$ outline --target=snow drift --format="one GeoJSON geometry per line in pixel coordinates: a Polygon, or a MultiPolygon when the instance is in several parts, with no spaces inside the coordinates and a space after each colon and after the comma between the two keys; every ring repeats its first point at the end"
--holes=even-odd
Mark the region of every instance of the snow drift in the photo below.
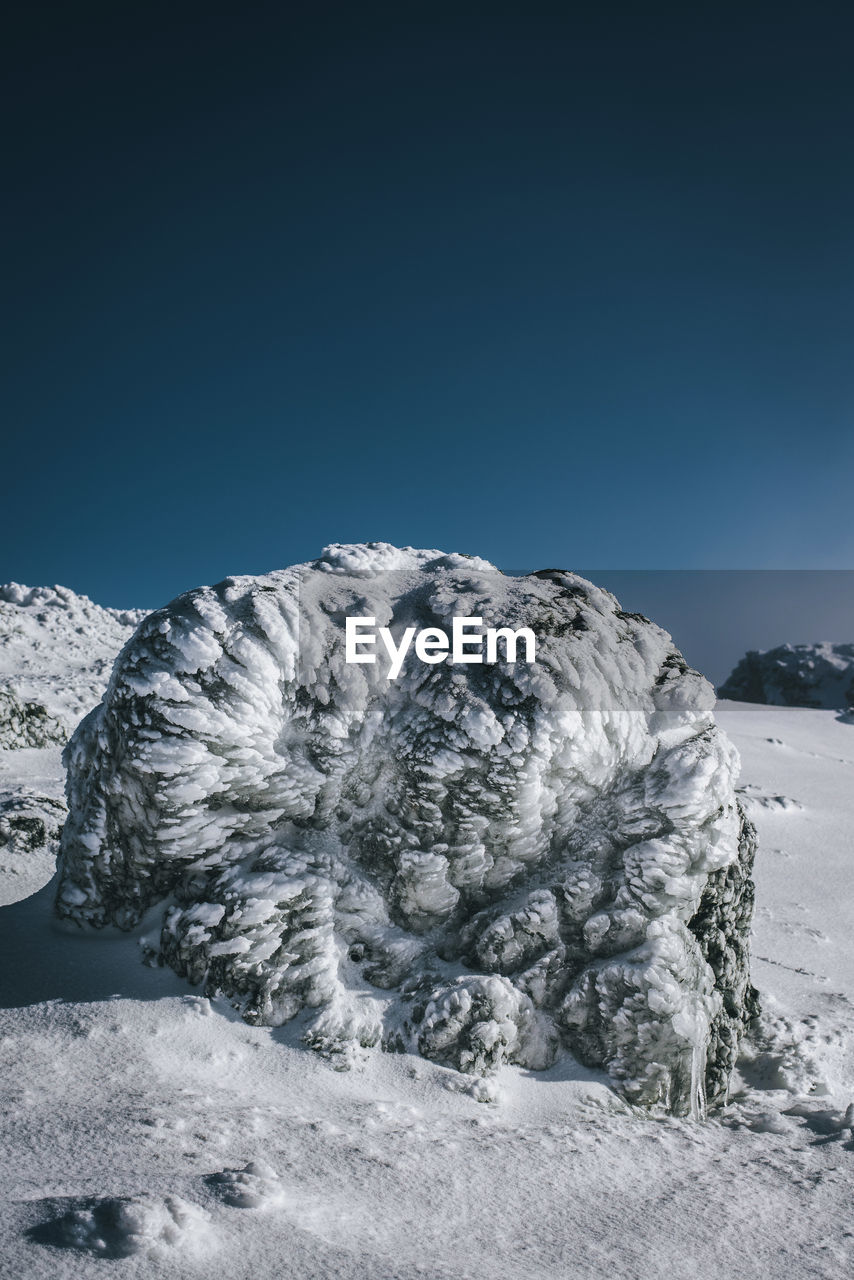
{"type": "Polygon", "coordinates": [[[36,1225],[29,1233],[31,1240],[58,1248],[78,1250],[111,1260],[127,1258],[137,1254],[155,1253],[167,1259],[179,1248],[196,1248],[210,1243],[209,1215],[199,1207],[171,1194],[161,1198],[150,1195],[91,1198],[78,1207],[69,1209],[61,1216],[36,1225]]]}
{"type": "Polygon", "coordinates": [[[846,710],[854,705],[854,644],[819,643],[810,645],[785,644],[767,651],[750,651],[741,659],[719,691],[720,697],[733,700],[777,705],[846,710]]]}
{"type": "Polygon", "coordinates": [[[564,1042],[587,1064],[604,1067],[629,1100],[696,1113],[725,1096],[740,1037],[756,1009],[747,956],[754,835],[734,796],[737,755],[713,721],[714,691],[683,662],[668,635],[642,616],[623,613],[614,597],[572,573],[550,571],[509,579],[480,559],[373,544],[330,547],[313,563],[189,592],[146,618],[118,657],[104,701],[80,724],[67,749],[69,817],[62,836],[57,912],[84,925],[134,928],[150,908],[160,909],[148,950],[209,993],[226,992],[248,1020],[274,1026],[301,1015],[306,1042],[346,1062],[360,1044],[417,1052],[475,1077],[505,1061],[543,1069],[564,1042]],[[453,615],[482,616],[485,626],[531,627],[537,638],[537,662],[485,665],[407,663],[393,682],[383,668],[344,661],[344,618],[373,615],[378,625],[450,628],[453,615]]]}

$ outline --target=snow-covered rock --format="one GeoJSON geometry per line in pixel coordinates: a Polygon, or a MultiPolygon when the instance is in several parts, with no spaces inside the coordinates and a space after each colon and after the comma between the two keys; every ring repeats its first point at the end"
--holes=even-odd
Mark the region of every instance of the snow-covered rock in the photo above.
{"type": "Polygon", "coordinates": [[[0,687],[0,750],[11,750],[46,747],[66,741],[68,734],[58,719],[51,715],[42,703],[22,700],[13,687],[0,687]]]}
{"type": "Polygon", "coordinates": [[[819,643],[807,645],[784,644],[768,651],[750,651],[741,659],[719,691],[719,697],[731,700],[786,706],[798,706],[844,710],[854,705],[854,644],[819,643]]]}
{"type": "MultiPolygon", "coordinates": [[[[65,587],[28,587],[15,583],[0,584],[0,745],[6,749],[47,744],[29,741],[20,734],[13,738],[3,725],[20,717],[19,707],[23,704],[38,705],[51,728],[51,740],[67,738],[79,720],[102,696],[115,656],[144,616],[146,611],[103,608],[65,587]]],[[[27,716],[33,728],[34,713],[27,716]]]]}
{"type": "Polygon", "coordinates": [[[66,812],[66,806],[59,800],[33,792],[29,787],[19,787],[9,794],[0,792],[0,850],[16,854],[28,854],[50,847],[57,848],[62,825],[66,812]]]}
{"type": "Polygon", "coordinates": [[[63,833],[57,911],[85,925],[133,928],[150,908],[162,903],[162,924],[147,945],[158,957],[207,991],[230,995],[248,1021],[276,1026],[302,1014],[306,1042],[347,1059],[358,1045],[413,1050],[475,1076],[508,1061],[536,1069],[548,1066],[563,1041],[588,1065],[604,1067],[629,1099],[695,1113],[725,1095],[739,1040],[756,1007],[746,965],[754,836],[734,794],[737,754],[714,723],[712,686],[687,667],[666,633],[577,575],[553,570],[511,579],[480,559],[371,544],[330,547],[313,563],[189,592],[146,618],[118,658],[103,703],[81,723],[66,751],[70,814],[63,833]],[[408,661],[395,681],[382,666],[345,663],[344,618],[368,615],[398,636],[405,626],[451,628],[453,616],[481,616],[486,626],[533,629],[537,661],[480,665],[408,661]]]}

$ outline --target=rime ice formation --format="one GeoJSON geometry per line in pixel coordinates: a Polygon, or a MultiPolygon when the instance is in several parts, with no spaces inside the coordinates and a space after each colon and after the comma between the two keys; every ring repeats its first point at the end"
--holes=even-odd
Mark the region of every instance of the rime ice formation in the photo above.
{"type": "Polygon", "coordinates": [[[57,847],[66,808],[61,801],[38,794],[26,787],[18,787],[10,794],[0,792],[0,850],[16,854],[28,854],[47,847],[57,847]]]}
{"type": "Polygon", "coordinates": [[[23,701],[13,687],[0,688],[0,750],[41,748],[65,742],[68,736],[61,723],[49,713],[43,704],[33,701],[23,701]]]}
{"type": "Polygon", "coordinates": [[[613,596],[570,572],[550,571],[509,579],[480,559],[374,544],[329,547],[315,563],[191,591],[145,619],[117,661],[103,703],[82,722],[67,748],[69,816],[62,836],[57,911],[83,924],[131,929],[156,904],[163,909],[147,947],[190,981],[229,995],[249,1021],[277,1026],[301,1014],[306,1042],[346,1061],[359,1044],[414,1051],[476,1077],[507,1061],[537,1069],[549,1066],[562,1042],[589,1065],[604,1067],[627,1099],[695,1113],[724,1096],[740,1038],[756,1007],[746,964],[754,835],[735,798],[736,753],[713,721],[714,691],[681,657],[665,632],[639,615],[623,613],[613,596]],[[344,618],[370,615],[397,634],[406,626],[450,628],[454,615],[483,617],[484,626],[533,628],[538,661],[485,665],[405,663],[397,681],[382,666],[344,662],[344,618]]]}
{"type": "Polygon", "coordinates": [[[767,651],[750,651],[742,658],[719,691],[720,697],[732,700],[776,705],[834,709],[844,709],[854,706],[854,644],[819,643],[811,645],[782,645],[767,651]]]}

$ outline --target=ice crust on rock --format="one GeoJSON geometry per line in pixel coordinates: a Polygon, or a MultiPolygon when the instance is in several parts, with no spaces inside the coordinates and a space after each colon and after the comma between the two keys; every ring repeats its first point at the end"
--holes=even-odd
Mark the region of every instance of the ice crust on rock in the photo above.
{"type": "Polygon", "coordinates": [[[60,832],[66,813],[66,807],[61,800],[39,794],[26,787],[19,787],[10,793],[0,792],[0,850],[16,854],[30,854],[38,850],[58,847],[60,832]]]}
{"type": "Polygon", "coordinates": [[[22,700],[13,687],[0,688],[0,750],[14,750],[45,747],[66,742],[68,734],[62,724],[39,702],[22,700]]]}
{"type": "Polygon", "coordinates": [[[741,659],[719,691],[720,697],[732,700],[767,704],[844,710],[854,706],[854,644],[817,643],[796,645],[784,644],[768,651],[750,651],[741,659]]]}
{"type": "Polygon", "coordinates": [[[67,749],[69,817],[62,836],[57,911],[83,924],[131,929],[155,903],[164,909],[151,951],[209,994],[228,994],[249,1021],[275,1026],[302,1015],[305,1042],[346,1062],[360,1045],[414,1051],[477,1077],[507,1061],[540,1070],[565,1043],[588,1065],[603,1067],[630,1101],[694,1113],[724,1097],[740,1039],[756,1008],[747,954],[754,835],[734,795],[737,754],[713,722],[714,690],[681,659],[667,633],[574,573],[554,571],[507,578],[483,559],[380,544],[330,547],[312,563],[192,591],[145,618],[118,658],[103,702],[80,724],[67,749]],[[482,616],[485,626],[533,629],[538,661],[482,665],[406,663],[395,682],[382,666],[344,663],[344,617],[368,615],[398,635],[405,626],[450,628],[453,616],[482,616]]]}

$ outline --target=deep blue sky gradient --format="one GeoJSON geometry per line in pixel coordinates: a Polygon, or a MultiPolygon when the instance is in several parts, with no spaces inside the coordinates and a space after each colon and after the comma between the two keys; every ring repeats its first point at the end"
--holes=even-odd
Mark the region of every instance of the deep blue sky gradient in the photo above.
{"type": "Polygon", "coordinates": [[[767,650],[784,643],[847,642],[854,640],[854,570],[614,570],[593,568],[585,570],[587,576],[616,595],[624,609],[644,613],[670,633],[688,661],[718,686],[725,680],[741,657],[750,649],[767,650]]]}
{"type": "Polygon", "coordinates": [[[5,154],[4,366],[0,580],[64,583],[110,605],[156,605],[194,584],[314,557],[326,542],[378,539],[476,552],[507,568],[596,565],[615,568],[852,567],[852,463],[854,459],[854,12],[850,5],[494,4],[177,4],[23,6],[4,38],[5,119],[14,123],[5,154]]]}

